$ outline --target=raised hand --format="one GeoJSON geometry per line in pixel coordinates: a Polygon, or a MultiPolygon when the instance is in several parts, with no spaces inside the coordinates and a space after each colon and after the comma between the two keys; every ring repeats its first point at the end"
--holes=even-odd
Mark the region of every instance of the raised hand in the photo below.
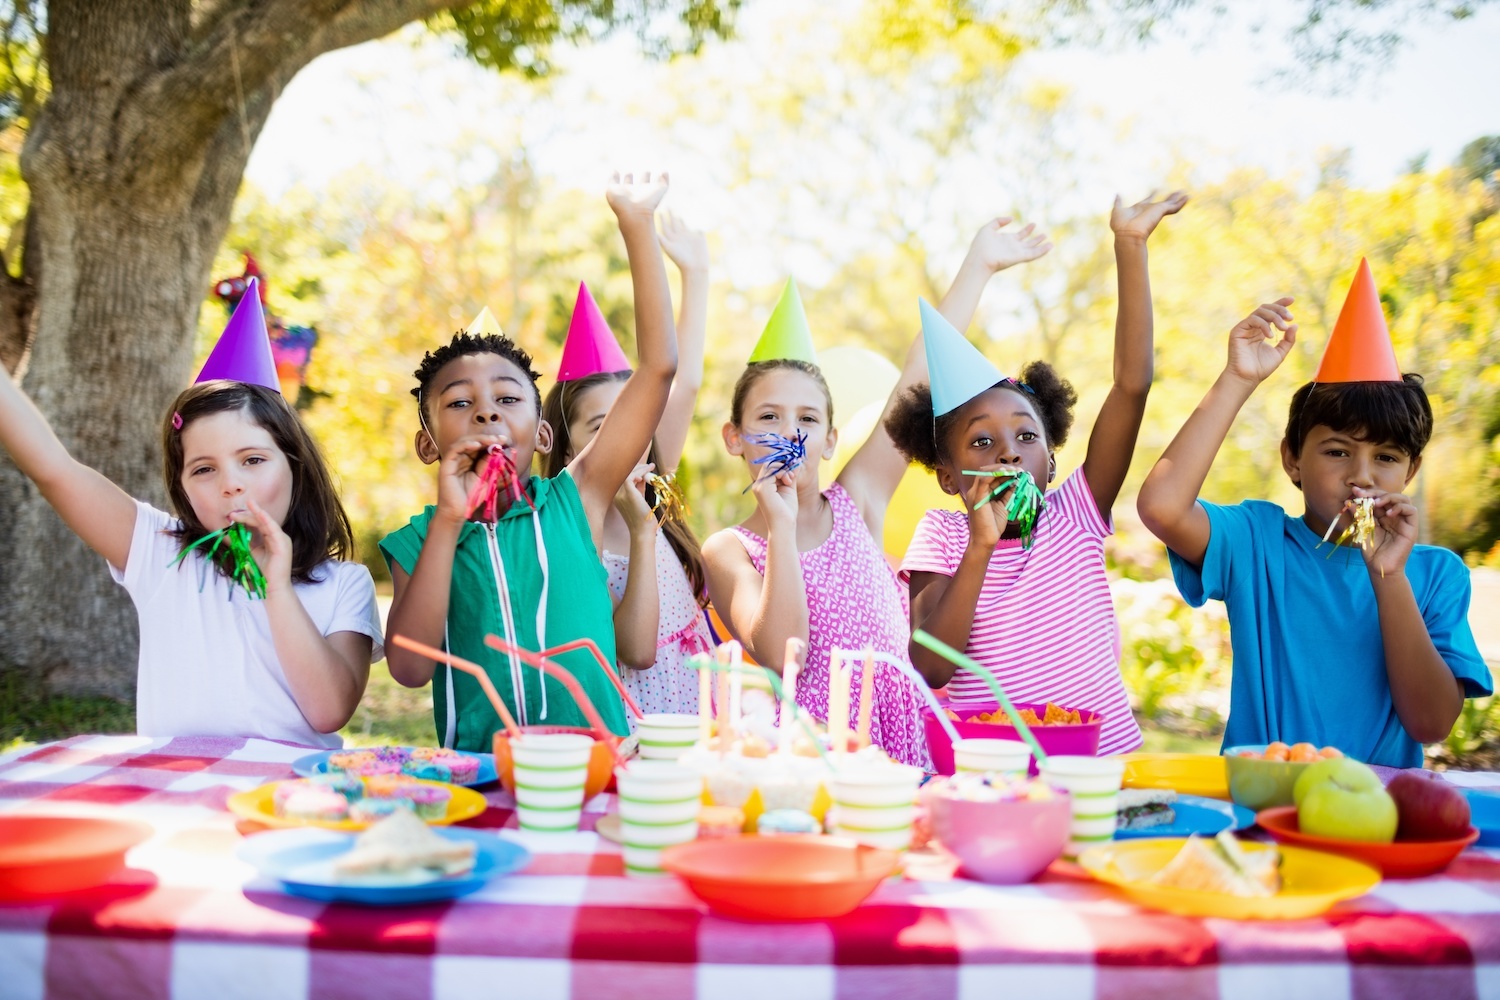
{"type": "Polygon", "coordinates": [[[266,596],[291,586],[291,569],[293,546],[289,537],[280,525],[255,501],[247,498],[248,511],[237,511],[230,515],[232,519],[246,524],[255,530],[259,544],[251,547],[260,549],[263,554],[257,561],[266,580],[266,596]]]}
{"type": "MultiPolygon", "coordinates": [[[[996,547],[1008,524],[1007,504],[1013,484],[989,501],[984,501],[1002,481],[994,477],[982,476],[972,476],[970,484],[962,492],[969,520],[971,544],[989,552],[996,547]]],[[[979,471],[992,471],[999,466],[982,466],[979,471]]]]}
{"type": "Polygon", "coordinates": [[[651,217],[665,196],[669,185],[667,172],[640,174],[638,180],[636,174],[615,172],[606,190],[606,198],[611,208],[621,220],[631,217],[651,217]]]}
{"type": "Polygon", "coordinates": [[[1034,260],[1046,254],[1052,247],[1045,233],[1036,232],[1035,223],[1029,223],[1017,231],[1005,229],[1014,220],[1008,217],[1000,217],[988,222],[977,232],[970,245],[969,255],[993,273],[1018,264],[1034,260]]]}
{"type": "Polygon", "coordinates": [[[709,252],[705,233],[689,226],[672,213],[663,213],[659,229],[659,241],[665,253],[682,272],[705,272],[709,266],[709,252]]]}
{"type": "Polygon", "coordinates": [[[1400,575],[1419,535],[1419,518],[1417,509],[1409,497],[1399,493],[1386,493],[1356,488],[1356,495],[1376,498],[1373,506],[1376,526],[1373,541],[1360,549],[1367,567],[1372,574],[1378,573],[1382,577],[1400,575]]]}
{"type": "Polygon", "coordinates": [[[1295,342],[1298,328],[1288,308],[1295,300],[1288,296],[1260,306],[1230,332],[1227,372],[1252,385],[1256,385],[1271,375],[1287,356],[1295,342]],[[1282,331],[1281,339],[1273,341],[1276,330],[1282,331]]]}
{"type": "Polygon", "coordinates": [[[1165,216],[1179,212],[1189,199],[1186,192],[1178,190],[1171,193],[1159,200],[1154,200],[1154,191],[1141,201],[1126,207],[1119,195],[1115,197],[1110,216],[1110,226],[1117,238],[1146,240],[1165,216]]]}

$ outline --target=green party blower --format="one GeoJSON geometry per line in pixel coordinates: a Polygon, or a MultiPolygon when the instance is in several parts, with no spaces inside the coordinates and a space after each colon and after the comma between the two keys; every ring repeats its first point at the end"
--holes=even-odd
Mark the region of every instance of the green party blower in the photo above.
{"type": "Polygon", "coordinates": [[[1020,716],[995,676],[989,669],[923,630],[919,629],[912,633],[913,640],[930,650],[979,677],[986,683],[1009,718],[1012,725],[1030,748],[1039,766],[1046,761],[1047,755],[1040,745],[1031,729],[1020,716]]]}

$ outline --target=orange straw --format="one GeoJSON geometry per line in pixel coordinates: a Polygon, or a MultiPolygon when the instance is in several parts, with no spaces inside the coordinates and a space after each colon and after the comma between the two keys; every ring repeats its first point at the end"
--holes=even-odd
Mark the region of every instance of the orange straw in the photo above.
{"type": "Polygon", "coordinates": [[[472,675],[477,679],[503,723],[509,736],[513,739],[521,735],[520,728],[500,697],[487,673],[478,665],[401,635],[394,635],[389,638],[392,644],[472,675]]]}
{"type": "Polygon", "coordinates": [[[564,668],[538,654],[522,649],[491,633],[485,637],[486,644],[497,650],[514,655],[522,662],[558,679],[573,697],[589,721],[597,739],[608,747],[618,763],[626,763],[616,747],[617,739],[608,729],[592,702],[574,676],[564,668]]]}
{"type": "Polygon", "coordinates": [[[578,649],[585,649],[589,650],[604,672],[615,686],[623,701],[638,719],[644,717],[644,713],[623,684],[622,680],[609,665],[598,646],[591,639],[583,638],[542,650],[539,655],[554,660],[562,654],[578,649]]]}

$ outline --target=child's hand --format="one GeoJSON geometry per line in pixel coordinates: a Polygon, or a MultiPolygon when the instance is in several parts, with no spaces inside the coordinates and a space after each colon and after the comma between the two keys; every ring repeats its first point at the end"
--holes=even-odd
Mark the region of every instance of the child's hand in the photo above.
{"type": "Polygon", "coordinates": [[[681,272],[706,272],[709,267],[709,252],[705,233],[692,228],[671,213],[664,213],[661,220],[659,241],[664,251],[681,272]]]}
{"type": "Polygon", "coordinates": [[[653,463],[637,464],[615,495],[614,505],[625,520],[632,536],[642,530],[655,530],[657,523],[654,513],[644,495],[645,485],[645,476],[655,468],[653,463]]]}
{"type": "MultiPolygon", "coordinates": [[[[969,477],[972,481],[963,492],[970,528],[970,544],[986,552],[994,551],[1008,524],[1007,504],[1013,484],[981,507],[977,507],[1003,480],[986,476],[969,477]]],[[[980,471],[994,471],[1002,466],[980,466],[980,471]]]]}
{"type": "Polygon", "coordinates": [[[238,511],[231,514],[232,519],[248,525],[258,533],[259,547],[264,554],[257,560],[266,579],[267,596],[291,586],[292,542],[282,527],[261,507],[254,501],[247,498],[248,511],[238,511]]]}
{"type": "Polygon", "coordinates": [[[1361,549],[1367,567],[1371,573],[1385,578],[1403,574],[1405,564],[1419,535],[1419,518],[1417,509],[1408,496],[1398,493],[1381,493],[1376,490],[1366,490],[1355,487],[1356,496],[1375,497],[1374,510],[1376,528],[1372,544],[1361,549]]]}
{"type": "Polygon", "coordinates": [[[1045,233],[1035,233],[1035,223],[1030,223],[1018,230],[1005,230],[1013,220],[1008,217],[1001,217],[986,223],[976,234],[972,241],[968,252],[970,257],[993,273],[1021,263],[1034,260],[1046,254],[1052,247],[1045,233]]]}
{"type": "Polygon", "coordinates": [[[1227,372],[1249,384],[1256,385],[1271,375],[1286,357],[1295,343],[1297,327],[1288,307],[1295,300],[1289,296],[1261,306],[1232,329],[1229,340],[1227,372]],[[1272,343],[1273,327],[1282,331],[1280,340],[1272,343]]]}
{"type": "Polygon", "coordinates": [[[1110,226],[1117,239],[1146,240],[1165,216],[1177,213],[1189,201],[1185,191],[1174,191],[1161,200],[1153,201],[1154,191],[1144,199],[1128,207],[1124,205],[1119,195],[1115,197],[1110,218],[1110,226]]]}
{"type": "Polygon", "coordinates": [[[460,525],[468,518],[468,497],[478,480],[485,452],[492,445],[510,447],[509,439],[503,435],[478,435],[460,439],[452,444],[443,455],[439,466],[437,515],[460,525]]]}
{"type": "Polygon", "coordinates": [[[611,208],[622,222],[629,218],[651,218],[667,192],[669,181],[667,173],[663,172],[654,175],[649,172],[642,174],[638,182],[633,173],[620,174],[616,172],[606,190],[606,198],[611,208]]]}
{"type": "Polygon", "coordinates": [[[769,525],[781,530],[795,530],[798,513],[798,502],[795,472],[783,472],[773,477],[759,478],[750,488],[769,525]]]}

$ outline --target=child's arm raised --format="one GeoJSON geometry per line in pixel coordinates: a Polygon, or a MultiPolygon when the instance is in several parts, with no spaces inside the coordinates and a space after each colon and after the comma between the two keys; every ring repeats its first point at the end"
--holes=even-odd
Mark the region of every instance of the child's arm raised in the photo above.
{"type": "Polygon", "coordinates": [[[1258,385],[1280,365],[1295,343],[1297,327],[1288,309],[1294,298],[1285,297],[1261,306],[1231,330],[1227,366],[1147,476],[1138,497],[1138,511],[1146,528],[1192,566],[1201,568],[1210,538],[1209,516],[1196,502],[1204,481],[1236,415],[1258,385]],[[1273,328],[1283,331],[1279,341],[1272,342],[1273,328]]]}
{"type": "Polygon", "coordinates": [[[1107,520],[1129,469],[1153,377],[1153,319],[1146,240],[1165,216],[1178,212],[1185,204],[1188,196],[1179,190],[1156,202],[1151,197],[1126,208],[1116,196],[1109,223],[1113,231],[1117,269],[1118,295],[1113,382],[1094,424],[1083,465],[1087,481],[1101,516],[1107,520]]]}
{"type": "Polygon", "coordinates": [[[703,548],[710,599],[733,634],[757,662],[779,672],[783,664],[787,639],[809,640],[810,620],[797,543],[798,502],[794,472],[758,479],[750,489],[767,524],[767,547],[764,576],[757,571],[744,547],[729,529],[710,536],[703,548]]]}
{"type": "MultiPolygon", "coordinates": [[[[882,537],[885,512],[908,466],[885,429],[885,423],[897,401],[910,387],[928,380],[924,339],[919,331],[908,352],[901,375],[868,439],[850,459],[836,480],[849,492],[874,538],[882,537]]],[[[937,309],[958,330],[963,331],[970,325],[983,291],[992,275],[1009,267],[1041,257],[1052,248],[1045,234],[1037,233],[1032,223],[1017,231],[1006,231],[1011,218],[998,218],[984,225],[975,236],[955,279],[937,309]]]]}
{"type": "Polygon", "coordinates": [[[132,498],[102,474],[76,461],[68,452],[38,409],[4,371],[0,371],[0,441],[20,471],[36,484],[41,493],[72,531],[118,570],[125,570],[136,520],[136,506],[132,498]]]}
{"type": "Polygon", "coordinates": [[[647,174],[637,183],[631,174],[617,176],[606,192],[608,200],[618,219],[632,273],[638,356],[637,367],[606,416],[596,435],[570,464],[596,544],[601,546],[603,521],[615,495],[648,448],[663,412],[678,363],[670,292],[654,221],[654,212],[668,189],[667,174],[647,174]]]}
{"type": "MultiPolygon", "coordinates": [[[[473,468],[480,455],[492,445],[509,446],[509,439],[503,436],[475,436],[455,441],[439,459],[437,504],[411,575],[393,561],[391,566],[394,594],[388,617],[387,634],[402,635],[435,648],[443,648],[449,607],[453,566],[458,540],[468,515],[467,497],[474,478],[473,468]]],[[[436,664],[423,656],[392,644],[387,649],[387,666],[393,678],[405,687],[419,688],[432,681],[436,664]]]]}
{"type": "Polygon", "coordinates": [[[372,643],[370,636],[344,630],[324,637],[294,591],[290,574],[293,546],[287,533],[254,500],[247,500],[249,512],[231,515],[258,531],[264,554],[260,559],[267,584],[265,603],[274,648],[296,704],[309,724],[320,733],[333,733],[348,723],[359,703],[368,680],[372,643]]]}
{"type": "Polygon", "coordinates": [[[665,409],[657,426],[655,441],[662,474],[674,473],[679,465],[690,428],[703,377],[709,282],[709,255],[707,241],[702,232],[691,228],[668,212],[663,219],[659,238],[664,251],[680,270],[682,299],[677,322],[678,364],[665,409]]]}

